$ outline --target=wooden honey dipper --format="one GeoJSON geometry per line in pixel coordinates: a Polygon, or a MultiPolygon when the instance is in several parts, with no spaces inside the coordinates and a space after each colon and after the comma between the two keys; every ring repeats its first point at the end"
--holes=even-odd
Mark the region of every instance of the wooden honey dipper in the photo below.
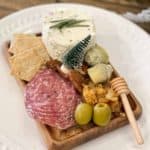
{"type": "Polygon", "coordinates": [[[115,78],[110,82],[113,90],[120,96],[124,107],[124,109],[126,113],[128,119],[132,128],[133,128],[134,133],[138,144],[143,144],[144,142],[143,138],[142,137],[141,133],[136,121],[134,114],[132,110],[129,102],[127,96],[129,93],[130,92],[128,88],[127,84],[123,78],[122,77],[118,77],[116,78],[115,78]]]}

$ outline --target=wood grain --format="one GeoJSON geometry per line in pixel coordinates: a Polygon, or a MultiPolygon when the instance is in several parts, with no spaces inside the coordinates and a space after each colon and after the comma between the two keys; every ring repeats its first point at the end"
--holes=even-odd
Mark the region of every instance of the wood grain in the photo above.
{"type": "Polygon", "coordinates": [[[100,1],[109,2],[121,4],[128,6],[131,6],[144,7],[142,6],[146,7],[150,6],[150,1],[148,0],[102,0],[100,1]]]}
{"type": "Polygon", "coordinates": [[[6,15],[10,14],[16,10],[11,9],[7,9],[4,7],[0,6],[0,18],[4,17],[2,16],[8,16],[6,15]]]}
{"type": "Polygon", "coordinates": [[[140,5],[142,6],[136,7],[138,6],[128,5],[124,5],[120,3],[111,2],[100,0],[102,1],[98,0],[72,0],[74,1],[70,0],[60,0],[60,2],[64,2],[75,3],[73,2],[77,3],[86,4],[95,6],[103,8],[114,11],[120,13],[124,13],[128,11],[136,13],[140,12],[142,9],[147,8],[147,7],[140,5]]]}
{"type": "Polygon", "coordinates": [[[10,14],[11,13],[21,9],[37,5],[43,4],[56,2],[56,0],[0,0],[0,17],[2,17],[10,14]]]}

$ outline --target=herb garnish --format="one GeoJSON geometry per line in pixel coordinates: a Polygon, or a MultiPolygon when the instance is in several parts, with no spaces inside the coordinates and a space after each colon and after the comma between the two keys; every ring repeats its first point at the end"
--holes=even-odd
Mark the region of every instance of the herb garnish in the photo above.
{"type": "Polygon", "coordinates": [[[66,27],[70,28],[77,27],[87,27],[90,25],[79,24],[81,23],[86,21],[87,20],[83,20],[71,19],[63,19],[59,20],[54,20],[50,22],[53,23],[57,23],[49,27],[51,28],[55,28],[61,30],[64,28],[68,28],[66,27]]]}

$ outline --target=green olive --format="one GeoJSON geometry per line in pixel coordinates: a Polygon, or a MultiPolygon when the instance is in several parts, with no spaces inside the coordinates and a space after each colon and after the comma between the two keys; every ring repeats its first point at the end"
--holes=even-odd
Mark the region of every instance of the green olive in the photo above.
{"type": "Polygon", "coordinates": [[[80,104],[76,107],[75,114],[75,118],[76,122],[80,125],[84,125],[89,123],[92,117],[93,109],[91,105],[86,103],[82,103],[80,104]]]}
{"type": "Polygon", "coordinates": [[[111,118],[111,109],[109,105],[105,103],[99,103],[95,105],[94,109],[93,120],[96,125],[101,126],[106,126],[109,122],[111,118]]]}

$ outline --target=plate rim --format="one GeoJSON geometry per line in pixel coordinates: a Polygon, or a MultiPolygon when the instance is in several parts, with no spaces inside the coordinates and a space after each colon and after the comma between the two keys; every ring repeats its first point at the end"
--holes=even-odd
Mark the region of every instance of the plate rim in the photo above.
{"type": "MultiPolygon", "coordinates": [[[[124,20],[125,20],[125,22],[129,23],[129,27],[130,25],[129,29],[131,27],[136,28],[135,31],[140,32],[140,36],[141,35],[144,37],[149,38],[149,34],[141,28],[132,22],[122,17],[114,12],[107,10],[105,10],[105,9],[93,6],[80,4],[72,3],[61,3],[57,4],[49,4],[39,5],[27,8],[24,9],[11,14],[12,15],[9,15],[0,20],[0,24],[1,26],[1,21],[2,21],[6,19],[7,22],[7,18],[9,21],[9,17],[11,20],[11,16],[12,18],[15,14],[18,15],[21,13],[24,13],[24,11],[30,11],[28,10],[33,9],[39,7],[39,9],[45,6],[56,5],[64,6],[65,5],[69,5],[73,6],[75,5],[79,6],[78,5],[82,7],[82,6],[88,8],[88,9],[92,9],[95,8],[96,10],[100,9],[104,11],[105,12],[107,12],[107,14],[111,14],[111,13],[120,18],[124,20]]],[[[1,44],[3,41],[2,42],[0,38],[0,46],[1,44]]],[[[133,148],[132,145],[129,145],[132,147],[128,147],[130,148],[133,148]]],[[[148,41],[147,40],[150,41],[149,39],[145,40],[148,41]]],[[[144,42],[145,39],[143,39],[144,42]]]]}
{"type": "MultiPolygon", "coordinates": [[[[92,9],[101,10],[106,13],[108,14],[112,14],[114,16],[124,20],[125,21],[130,25],[132,25],[132,27],[134,27],[139,31],[137,32],[141,32],[141,33],[146,35],[146,36],[150,37],[149,33],[147,32],[135,23],[127,19],[114,11],[103,8],[100,7],[87,4],[73,3],[52,3],[48,4],[41,4],[29,7],[24,8],[20,10],[14,12],[8,15],[1,18],[0,21],[0,27],[2,23],[5,22],[6,22],[10,20],[16,16],[19,15],[24,14],[22,13],[33,11],[35,9],[41,9],[45,7],[59,6],[61,7],[65,6],[65,7],[70,5],[70,6],[74,7],[72,6],[78,7],[76,6],[84,7],[88,9],[92,9]]],[[[8,36],[9,38],[9,35],[8,36]]]]}

